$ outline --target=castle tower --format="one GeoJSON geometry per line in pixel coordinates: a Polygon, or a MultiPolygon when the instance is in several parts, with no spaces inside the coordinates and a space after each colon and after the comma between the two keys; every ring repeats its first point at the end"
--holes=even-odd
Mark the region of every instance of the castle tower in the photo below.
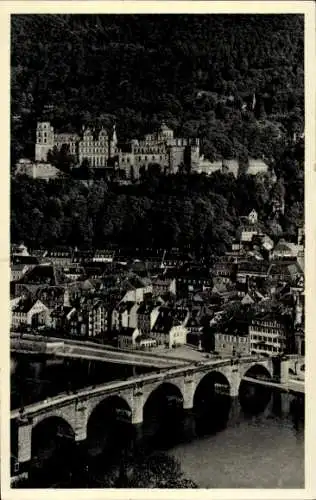
{"type": "Polygon", "coordinates": [[[191,141],[191,169],[193,170],[198,167],[199,163],[200,153],[200,147],[199,140],[200,139],[196,138],[192,140],[191,141]]]}
{"type": "Polygon", "coordinates": [[[174,137],[174,135],[173,130],[171,129],[163,122],[161,125],[160,131],[158,133],[158,140],[165,140],[172,141],[174,137]]]}
{"type": "Polygon", "coordinates": [[[35,157],[35,161],[42,161],[46,162],[47,158],[48,152],[53,149],[54,145],[54,130],[50,123],[51,122],[38,122],[37,125],[36,134],[35,157]]]}
{"type": "Polygon", "coordinates": [[[303,316],[303,307],[299,296],[297,294],[296,298],[295,309],[295,315],[294,324],[296,327],[301,325],[302,324],[303,316]]]}
{"type": "Polygon", "coordinates": [[[111,138],[110,143],[109,154],[110,158],[114,157],[117,151],[117,141],[116,124],[114,124],[113,129],[112,136],[112,140],[111,138]]]}
{"type": "Polygon", "coordinates": [[[304,248],[304,244],[305,234],[304,227],[300,227],[298,228],[297,241],[297,245],[302,249],[304,248]]]}
{"type": "Polygon", "coordinates": [[[257,213],[253,208],[252,211],[249,213],[248,218],[250,224],[256,224],[258,220],[258,215],[257,213]]]}
{"type": "Polygon", "coordinates": [[[70,301],[69,289],[68,291],[67,287],[64,292],[64,296],[63,307],[69,307],[71,306],[70,301]]]}
{"type": "Polygon", "coordinates": [[[102,167],[106,166],[109,154],[108,153],[108,134],[106,130],[102,127],[99,133],[98,142],[98,152],[99,150],[98,156],[96,159],[96,165],[102,167]]]}

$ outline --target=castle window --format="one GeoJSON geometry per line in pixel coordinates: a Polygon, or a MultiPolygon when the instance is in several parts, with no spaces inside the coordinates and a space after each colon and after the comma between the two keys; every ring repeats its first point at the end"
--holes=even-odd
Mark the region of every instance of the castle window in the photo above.
{"type": "Polygon", "coordinates": [[[130,162],[130,158],[128,156],[127,158],[127,162],[130,162]]]}
{"type": "Polygon", "coordinates": [[[39,144],[41,142],[41,138],[39,136],[38,140],[39,144]]]}

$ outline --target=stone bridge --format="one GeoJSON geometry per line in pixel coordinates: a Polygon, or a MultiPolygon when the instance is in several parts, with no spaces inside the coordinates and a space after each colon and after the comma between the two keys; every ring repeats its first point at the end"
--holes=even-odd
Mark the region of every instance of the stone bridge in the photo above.
{"type": "MultiPolygon", "coordinates": [[[[130,423],[135,425],[143,423],[144,408],[150,396],[161,386],[167,386],[171,388],[181,402],[184,410],[191,410],[194,406],[194,397],[202,382],[207,385],[212,383],[211,378],[219,386],[226,389],[226,393],[233,397],[238,396],[241,382],[244,377],[261,377],[269,379],[274,377],[273,362],[271,358],[261,358],[252,356],[238,359],[231,359],[209,360],[181,367],[177,367],[135,377],[122,381],[116,381],[93,387],[84,388],[76,393],[70,394],[64,393],[41,402],[29,405],[23,409],[11,411],[11,428],[14,423],[17,434],[16,460],[21,470],[27,470],[26,464],[32,459],[32,433],[38,424],[47,419],[56,418],[65,422],[76,442],[84,442],[87,437],[87,429],[90,417],[101,403],[114,396],[121,401],[123,410],[128,416],[130,423]]],[[[283,361],[281,365],[281,382],[288,378],[289,368],[289,361],[283,361]]]]}

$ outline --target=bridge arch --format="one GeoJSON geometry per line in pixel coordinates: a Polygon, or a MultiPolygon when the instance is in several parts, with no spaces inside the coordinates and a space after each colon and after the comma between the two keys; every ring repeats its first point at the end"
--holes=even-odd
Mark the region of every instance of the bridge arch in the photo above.
{"type": "Polygon", "coordinates": [[[183,396],[181,387],[174,381],[170,382],[169,381],[161,382],[154,387],[151,387],[147,394],[144,398],[143,407],[143,413],[145,413],[151,405],[155,397],[158,399],[160,403],[163,402],[164,399],[168,401],[176,401],[175,398],[177,398],[177,402],[183,404],[183,396]]]}
{"type": "Polygon", "coordinates": [[[61,416],[51,414],[44,418],[38,419],[32,429],[31,438],[31,448],[30,477],[35,478],[43,486],[66,479],[66,472],[69,468],[69,464],[74,464],[76,446],[75,437],[75,431],[71,423],[61,416]]]}
{"type": "Polygon", "coordinates": [[[203,375],[200,379],[196,387],[193,399],[193,410],[196,417],[196,431],[198,435],[211,434],[215,433],[224,428],[228,419],[231,405],[231,400],[230,395],[231,389],[231,385],[227,375],[217,370],[212,370],[203,375]]]}
{"type": "Polygon", "coordinates": [[[261,363],[257,362],[252,365],[252,366],[244,368],[241,378],[245,377],[256,378],[270,379],[272,378],[272,374],[269,369],[268,367],[261,363]]]}
{"type": "Polygon", "coordinates": [[[120,393],[118,394],[107,394],[103,395],[100,397],[96,397],[90,400],[87,408],[87,412],[86,416],[87,420],[87,425],[88,423],[90,418],[100,405],[104,405],[109,399],[114,403],[115,401],[118,405],[118,407],[124,407],[128,410],[131,410],[131,402],[129,398],[125,396],[125,394],[120,393]]]}
{"type": "Polygon", "coordinates": [[[194,401],[197,402],[197,398],[201,395],[201,391],[205,391],[208,394],[216,394],[214,393],[229,395],[230,393],[230,387],[231,385],[227,375],[218,370],[211,370],[201,376],[196,386],[194,397],[194,401]]]}
{"type": "Polygon", "coordinates": [[[209,387],[211,389],[213,386],[215,390],[215,384],[221,385],[226,387],[226,390],[230,392],[231,384],[229,379],[229,375],[222,371],[217,369],[215,371],[214,369],[201,374],[197,381],[194,396],[195,398],[197,390],[202,390],[199,388],[204,385],[209,387]]]}
{"type": "Polygon", "coordinates": [[[105,420],[109,420],[113,421],[117,418],[128,421],[132,422],[132,412],[131,407],[127,400],[123,396],[119,395],[108,395],[97,401],[89,410],[87,417],[87,433],[90,427],[96,423],[96,418],[98,415],[105,420]]]}
{"type": "Polygon", "coordinates": [[[183,391],[181,386],[176,379],[171,381],[160,381],[154,385],[150,384],[144,395],[143,404],[143,408],[151,398],[154,397],[158,390],[158,394],[164,394],[165,392],[166,396],[170,394],[177,394],[178,397],[183,399],[183,391]]]}
{"type": "Polygon", "coordinates": [[[104,458],[104,464],[111,457],[115,460],[120,458],[122,451],[129,446],[132,438],[132,408],[124,396],[112,394],[102,398],[91,408],[87,420],[87,446],[90,456],[95,457],[102,455],[104,458]]]}
{"type": "Polygon", "coordinates": [[[272,389],[269,387],[245,380],[245,376],[252,379],[265,380],[272,380],[272,374],[269,368],[264,363],[257,362],[250,366],[246,367],[243,371],[239,387],[238,396],[241,406],[246,413],[253,414],[258,414],[263,412],[267,408],[272,396],[272,389]]]}
{"type": "Polygon", "coordinates": [[[52,411],[48,413],[45,413],[37,415],[35,419],[32,428],[32,434],[34,430],[39,424],[44,425],[45,420],[49,420],[51,422],[64,422],[64,424],[69,426],[71,433],[75,433],[74,421],[71,414],[70,416],[66,410],[62,411],[55,410],[57,411],[52,411]]]}
{"type": "Polygon", "coordinates": [[[143,406],[143,423],[142,428],[146,444],[151,443],[160,447],[168,446],[177,440],[178,433],[181,432],[181,422],[184,414],[183,405],[184,400],[182,392],[178,385],[170,381],[166,381],[161,383],[151,390],[148,395],[143,406]]]}

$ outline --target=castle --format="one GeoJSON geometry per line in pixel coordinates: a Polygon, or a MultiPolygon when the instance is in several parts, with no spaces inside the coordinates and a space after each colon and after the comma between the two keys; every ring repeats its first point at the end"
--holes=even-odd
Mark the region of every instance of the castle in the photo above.
{"type": "Polygon", "coordinates": [[[200,155],[199,139],[193,139],[175,138],[173,130],[169,128],[163,123],[160,129],[155,133],[151,134],[147,134],[143,140],[132,140],[130,146],[130,151],[126,152],[119,151],[119,168],[125,171],[127,179],[132,175],[137,179],[142,168],[147,170],[150,164],[156,164],[160,165],[162,171],[166,173],[175,173],[179,170],[180,166],[193,170],[198,166],[200,155]]]}
{"type": "MultiPolygon", "coordinates": [[[[104,127],[98,130],[83,127],[81,133],[56,133],[49,122],[38,122],[36,132],[35,161],[42,164],[48,162],[49,152],[56,148],[60,150],[64,145],[68,146],[69,153],[74,156],[77,166],[81,166],[85,159],[93,169],[109,167],[114,168],[119,171],[121,176],[128,180],[139,179],[142,171],[147,170],[154,165],[158,165],[162,173],[173,174],[179,171],[202,173],[206,175],[210,175],[217,171],[228,174],[232,173],[236,179],[240,173],[240,167],[238,159],[223,159],[212,161],[205,159],[200,154],[200,142],[198,138],[176,138],[173,131],[164,122],[155,133],[145,135],[141,140],[133,139],[122,147],[118,147],[118,143],[115,124],[110,134],[104,127]]],[[[267,173],[269,169],[268,165],[261,159],[249,158],[246,170],[248,175],[255,175],[267,173]]],[[[275,177],[272,171],[271,178],[275,183],[275,177]]]]}
{"type": "Polygon", "coordinates": [[[166,173],[176,173],[181,166],[195,171],[199,163],[200,154],[199,139],[193,139],[175,138],[173,130],[168,128],[164,122],[156,133],[146,135],[144,139],[140,140],[132,139],[124,150],[118,148],[115,125],[110,135],[103,127],[98,132],[89,128],[84,128],[81,134],[71,133],[56,133],[49,122],[38,122],[36,133],[35,158],[36,162],[47,162],[49,153],[55,148],[60,150],[63,145],[68,145],[69,153],[75,157],[77,164],[81,165],[84,160],[88,161],[91,167],[95,168],[106,167],[112,158],[117,168],[124,172],[127,179],[139,178],[141,170],[147,170],[151,164],[159,165],[162,171],[166,173]]]}
{"type": "Polygon", "coordinates": [[[113,129],[112,137],[110,138],[108,133],[103,127],[97,133],[89,128],[83,128],[81,135],[74,133],[56,133],[49,122],[38,122],[36,133],[35,158],[35,162],[47,162],[49,152],[56,147],[59,151],[63,145],[69,146],[69,153],[75,157],[77,163],[81,165],[84,160],[88,160],[91,167],[105,167],[109,159],[118,154],[117,145],[117,141],[115,127],[113,129]]]}

